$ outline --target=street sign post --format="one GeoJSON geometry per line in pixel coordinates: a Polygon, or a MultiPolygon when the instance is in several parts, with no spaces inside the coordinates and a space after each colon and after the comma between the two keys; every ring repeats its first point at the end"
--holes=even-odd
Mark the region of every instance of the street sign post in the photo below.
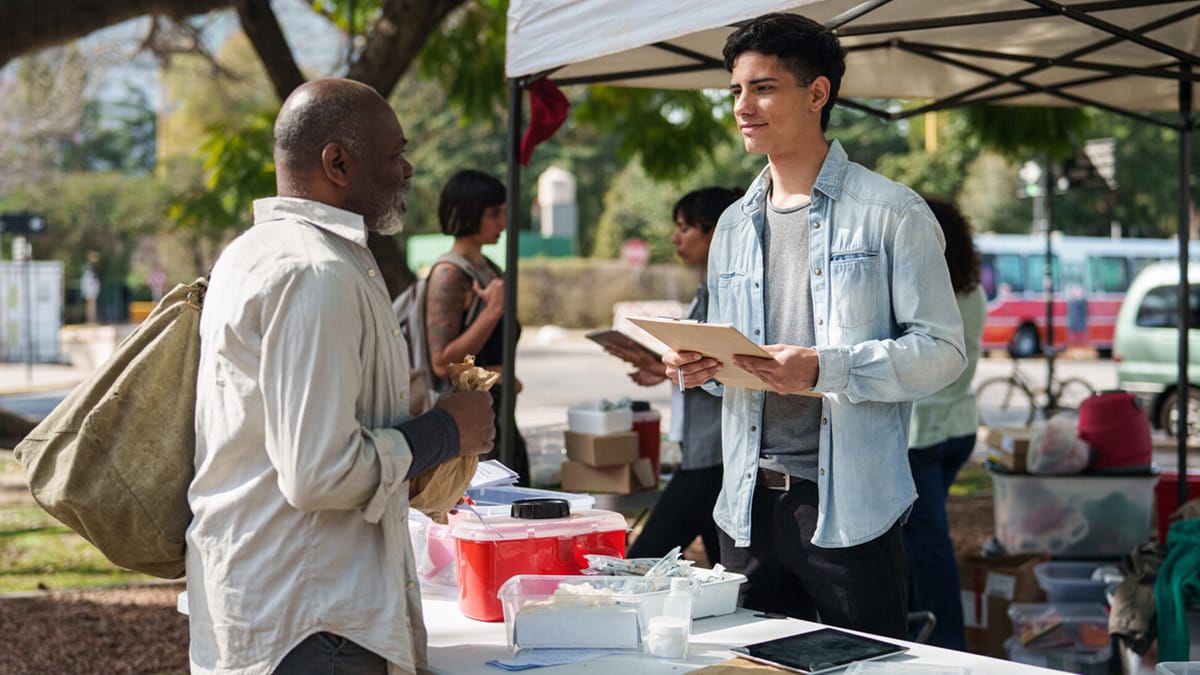
{"type": "Polygon", "coordinates": [[[0,234],[40,234],[44,232],[46,227],[46,221],[42,215],[25,212],[0,213],[0,234]]]}

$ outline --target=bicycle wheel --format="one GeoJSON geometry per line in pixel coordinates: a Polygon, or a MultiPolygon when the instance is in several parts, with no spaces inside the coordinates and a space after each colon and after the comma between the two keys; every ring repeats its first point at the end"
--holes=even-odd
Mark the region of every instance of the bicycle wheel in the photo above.
{"type": "Polygon", "coordinates": [[[977,414],[980,424],[990,427],[1027,427],[1032,423],[1035,412],[1034,401],[1029,391],[1010,376],[992,378],[985,381],[976,389],[976,398],[977,414]]]}
{"type": "Polygon", "coordinates": [[[1077,412],[1083,401],[1095,393],[1094,388],[1082,378],[1072,377],[1061,381],[1059,385],[1056,401],[1056,410],[1061,411],[1077,412]]]}

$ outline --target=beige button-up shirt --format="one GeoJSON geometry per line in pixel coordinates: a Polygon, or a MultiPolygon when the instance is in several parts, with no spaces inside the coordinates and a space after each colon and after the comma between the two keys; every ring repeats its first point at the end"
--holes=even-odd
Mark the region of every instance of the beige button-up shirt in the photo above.
{"type": "Polygon", "coordinates": [[[407,418],[408,356],[387,291],[367,243],[367,233],[360,215],[302,199],[272,198],[255,202],[255,225],[226,248],[213,269],[201,321],[202,350],[197,391],[195,477],[188,494],[194,518],[187,535],[187,582],[190,616],[190,652],[192,673],[268,674],[304,638],[321,630],[341,635],[388,659],[391,672],[412,672],[425,665],[425,635],[412,552],[407,536],[407,472],[412,456],[404,436],[393,427],[407,418]]]}

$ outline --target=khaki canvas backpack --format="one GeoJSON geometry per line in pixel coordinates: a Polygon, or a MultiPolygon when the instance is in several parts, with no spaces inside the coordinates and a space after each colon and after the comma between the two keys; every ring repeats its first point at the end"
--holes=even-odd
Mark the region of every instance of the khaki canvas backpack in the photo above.
{"type": "Polygon", "coordinates": [[[44,509],[92,543],[115,565],[159,577],[178,578],[184,574],[185,533],[192,517],[186,494],[194,473],[196,383],[200,353],[199,321],[207,283],[202,277],[191,284],[180,284],[166,294],[145,320],[119,344],[111,357],[58,405],[14,450],[15,456],[22,466],[33,496],[44,509]]]}

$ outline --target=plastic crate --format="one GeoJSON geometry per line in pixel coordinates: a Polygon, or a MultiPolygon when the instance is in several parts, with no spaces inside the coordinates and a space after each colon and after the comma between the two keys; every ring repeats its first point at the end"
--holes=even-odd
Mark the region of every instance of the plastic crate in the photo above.
{"type": "Polygon", "coordinates": [[[1148,541],[1156,474],[1126,475],[1045,475],[1011,474],[992,471],[995,527],[997,537],[1008,553],[1046,552],[1057,558],[1116,558],[1148,541]]]}
{"type": "Polygon", "coordinates": [[[1040,586],[1047,594],[1050,603],[1105,602],[1105,580],[1092,580],[1092,575],[1102,565],[1098,563],[1053,561],[1035,565],[1034,572],[1040,586]]]}
{"type": "Polygon", "coordinates": [[[1039,651],[1049,648],[1068,648],[1099,650],[1109,648],[1108,615],[1104,605],[1097,603],[1019,603],[1009,606],[1008,613],[1013,625],[1013,634],[1017,645],[1025,649],[1039,651]]]}
{"type": "Polygon", "coordinates": [[[1082,675],[1108,675],[1110,661],[1112,654],[1111,648],[1107,647],[1101,650],[1084,650],[1067,647],[1041,650],[1023,648],[1015,638],[1009,638],[1004,644],[1009,660],[1024,664],[1065,671],[1082,675]]]}

